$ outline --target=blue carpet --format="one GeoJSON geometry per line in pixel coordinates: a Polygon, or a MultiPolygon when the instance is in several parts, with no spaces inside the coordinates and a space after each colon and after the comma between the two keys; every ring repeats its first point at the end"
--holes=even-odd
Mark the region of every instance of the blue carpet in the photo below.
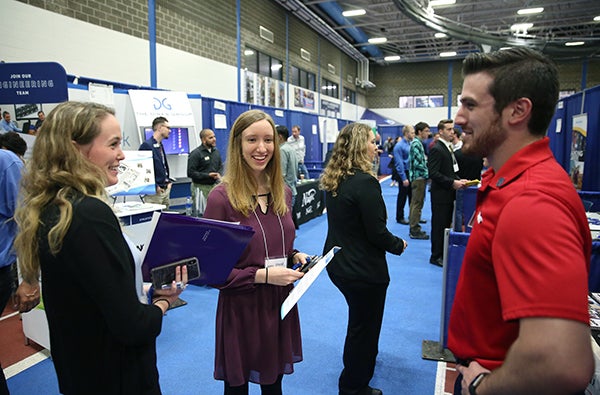
{"type": "MultiPolygon", "coordinates": [[[[391,281],[388,293],[375,375],[371,383],[374,387],[381,388],[386,395],[417,395],[434,394],[437,363],[421,359],[421,340],[438,340],[441,302],[442,269],[428,263],[430,252],[430,241],[408,239],[408,226],[395,223],[395,202],[398,189],[386,181],[381,185],[388,210],[388,226],[391,232],[407,240],[409,247],[401,257],[388,254],[391,281]]],[[[209,288],[190,286],[182,296],[188,305],[168,312],[157,346],[161,386],[165,395],[222,394],[222,382],[213,380],[214,325],[217,291],[209,288]]],[[[324,272],[299,302],[299,307],[302,330],[304,361],[295,365],[295,373],[284,377],[284,393],[290,395],[337,395],[337,379],[342,367],[341,358],[347,318],[347,308],[342,296],[324,272]]],[[[51,362],[46,360],[8,380],[11,395],[57,394],[57,383],[51,362]]],[[[326,214],[300,226],[295,245],[301,251],[313,254],[321,253],[327,229],[326,214]]],[[[422,228],[429,234],[430,208],[427,197],[422,217],[428,221],[422,228]]],[[[261,393],[257,385],[250,385],[250,394],[255,395],[261,393]]]]}

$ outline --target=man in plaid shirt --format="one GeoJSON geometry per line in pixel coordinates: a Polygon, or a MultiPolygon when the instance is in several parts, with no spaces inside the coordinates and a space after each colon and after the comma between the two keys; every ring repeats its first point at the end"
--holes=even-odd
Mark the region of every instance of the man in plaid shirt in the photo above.
{"type": "Polygon", "coordinates": [[[410,230],[409,234],[410,238],[415,239],[428,240],[429,236],[422,230],[420,225],[421,215],[425,197],[425,192],[428,176],[427,160],[425,156],[424,147],[422,142],[427,136],[430,129],[428,124],[424,122],[420,122],[415,125],[415,137],[410,144],[409,159],[409,178],[412,190],[412,196],[410,206],[410,211],[409,220],[410,230]]]}

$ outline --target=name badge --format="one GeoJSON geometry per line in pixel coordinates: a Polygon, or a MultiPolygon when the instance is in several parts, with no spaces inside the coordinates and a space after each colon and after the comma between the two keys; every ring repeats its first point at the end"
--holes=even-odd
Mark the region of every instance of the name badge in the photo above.
{"type": "Polygon", "coordinates": [[[287,258],[285,257],[281,257],[279,258],[265,258],[265,266],[266,268],[275,267],[286,267],[287,265],[287,258]]]}

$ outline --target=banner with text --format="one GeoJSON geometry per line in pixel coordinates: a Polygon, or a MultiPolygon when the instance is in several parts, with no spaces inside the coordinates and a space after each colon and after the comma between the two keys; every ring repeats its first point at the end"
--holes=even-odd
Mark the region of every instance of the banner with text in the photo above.
{"type": "Polygon", "coordinates": [[[0,104],[15,104],[58,103],[68,101],[67,79],[65,69],[59,64],[55,62],[37,62],[35,63],[0,63],[0,104]]]}
{"type": "Polygon", "coordinates": [[[129,94],[134,112],[136,121],[139,127],[151,126],[153,120],[157,117],[162,116],[167,118],[171,126],[195,126],[193,114],[190,102],[185,92],[162,91],[146,90],[129,90],[129,94]]]}

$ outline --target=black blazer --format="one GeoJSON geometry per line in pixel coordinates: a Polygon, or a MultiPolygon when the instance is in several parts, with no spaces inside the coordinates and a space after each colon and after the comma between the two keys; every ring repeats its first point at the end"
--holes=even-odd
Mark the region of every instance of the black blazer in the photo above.
{"type": "Polygon", "coordinates": [[[356,170],[356,174],[348,177],[340,183],[335,198],[330,191],[326,195],[328,230],[327,237],[324,248],[324,253],[334,246],[343,247],[327,266],[328,274],[346,279],[363,281],[369,283],[389,283],[389,275],[386,258],[386,251],[399,256],[404,250],[404,241],[387,230],[387,215],[380,184],[376,178],[362,171],[356,170]]]}
{"type": "Polygon", "coordinates": [[[428,166],[429,176],[431,180],[431,200],[432,204],[452,204],[455,198],[455,191],[452,186],[454,180],[460,179],[454,171],[452,155],[447,147],[442,141],[438,140],[435,145],[431,148],[428,159],[428,166]]]}
{"type": "Polygon", "coordinates": [[[162,311],[155,306],[140,303],[135,286],[135,273],[133,257],[121,232],[121,226],[110,207],[99,199],[79,196],[73,203],[73,217],[60,251],[56,254],[50,253],[46,235],[58,218],[58,207],[53,204],[47,205],[41,215],[42,225],[38,233],[39,249],[42,277],[42,290],[49,330],[53,361],[56,370],[60,392],[64,394],[159,395],[160,391],[156,361],[155,340],[162,328],[162,311]]]}

